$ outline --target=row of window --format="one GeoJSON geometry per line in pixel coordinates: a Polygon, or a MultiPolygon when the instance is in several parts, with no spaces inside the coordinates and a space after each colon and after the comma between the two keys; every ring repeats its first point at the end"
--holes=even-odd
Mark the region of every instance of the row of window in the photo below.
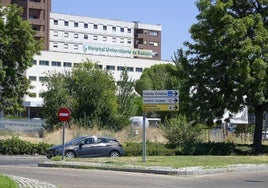
{"type": "MultiPolygon", "coordinates": [[[[143,68],[137,67],[127,67],[121,66],[107,65],[106,68],[108,70],[115,71],[115,70],[119,71],[123,71],[125,68],[130,72],[142,72],[143,70],[143,68]]],[[[62,67],[74,67],[78,65],[80,63],[65,62],[64,61],[62,65],[62,62],[58,61],[51,61],[51,66],[60,67],[64,66],[62,67]]],[[[49,61],[45,60],[39,60],[39,65],[44,66],[49,66],[49,61]]],[[[37,81],[37,78],[34,76],[30,76],[29,79],[33,81],[37,81]]],[[[33,65],[37,65],[37,61],[35,60],[33,60],[32,63],[33,65]]],[[[40,76],[39,81],[42,81],[42,79],[46,79],[40,76]],[[41,77],[41,80],[40,79],[41,77]]],[[[102,65],[98,65],[100,69],[103,69],[103,67],[102,65]]]]}
{"type": "MultiPolygon", "coordinates": [[[[70,27],[68,26],[72,26],[76,28],[86,28],[84,29],[90,28],[96,30],[100,30],[107,31],[109,28],[110,26],[111,31],[116,32],[116,31],[120,31],[122,33],[126,32],[131,34],[132,30],[133,29],[129,28],[115,26],[111,26],[96,24],[92,24],[84,23],[69,21],[63,21],[63,26],[70,27]]],[[[59,25],[62,20],[55,20],[54,18],[53,23],[55,25],[59,25]]]]}
{"type": "MultiPolygon", "coordinates": [[[[106,41],[110,38],[112,42],[117,42],[117,38],[115,37],[110,37],[99,35],[101,36],[97,35],[81,34],[75,33],[63,32],[63,36],[64,38],[68,38],[73,37],[75,39],[93,40],[95,41],[99,40],[106,41]]],[[[131,44],[131,39],[127,38],[126,39],[124,38],[120,38],[120,43],[124,43],[127,42],[125,43],[131,44]]],[[[59,32],[57,31],[53,31],[53,36],[55,37],[59,37],[59,32]]]]}

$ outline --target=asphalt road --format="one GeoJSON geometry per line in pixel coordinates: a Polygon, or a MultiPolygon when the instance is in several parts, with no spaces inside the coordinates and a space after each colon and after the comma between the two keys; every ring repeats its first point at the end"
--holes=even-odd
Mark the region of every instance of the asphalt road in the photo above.
{"type": "Polygon", "coordinates": [[[10,159],[3,165],[3,160],[0,156],[0,173],[25,177],[43,181],[50,183],[62,188],[92,188],[90,187],[99,188],[114,188],[112,187],[121,188],[131,188],[135,187],[150,188],[208,188],[241,188],[268,188],[268,171],[234,172],[223,173],[221,174],[176,176],[135,173],[110,171],[78,169],[58,168],[49,168],[37,167],[33,161],[26,163],[27,159],[23,159],[21,164],[18,158],[16,164],[12,164],[12,159],[10,159]]]}

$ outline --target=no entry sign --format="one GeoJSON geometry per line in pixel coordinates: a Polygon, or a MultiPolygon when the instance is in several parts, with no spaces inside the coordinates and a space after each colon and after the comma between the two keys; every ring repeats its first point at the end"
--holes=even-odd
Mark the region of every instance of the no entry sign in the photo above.
{"type": "Polygon", "coordinates": [[[65,107],[63,107],[59,109],[58,112],[58,117],[60,121],[68,121],[70,119],[71,115],[71,113],[69,109],[65,107]]]}

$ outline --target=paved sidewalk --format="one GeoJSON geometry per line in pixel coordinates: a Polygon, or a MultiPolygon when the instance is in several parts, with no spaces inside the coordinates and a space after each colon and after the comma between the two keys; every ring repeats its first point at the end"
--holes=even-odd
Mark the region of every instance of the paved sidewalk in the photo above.
{"type": "Polygon", "coordinates": [[[9,175],[5,175],[7,176],[14,180],[17,184],[18,182],[19,188],[56,188],[56,186],[48,183],[37,180],[32,179],[28,178],[21,177],[17,176],[9,175]]]}

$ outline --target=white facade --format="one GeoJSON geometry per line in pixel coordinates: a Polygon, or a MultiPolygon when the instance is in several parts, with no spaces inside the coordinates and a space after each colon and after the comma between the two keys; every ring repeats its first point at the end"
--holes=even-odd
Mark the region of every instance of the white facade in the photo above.
{"type": "Polygon", "coordinates": [[[49,43],[50,51],[42,51],[40,55],[33,56],[33,66],[27,70],[25,74],[31,81],[32,89],[29,90],[32,96],[25,96],[24,101],[24,107],[37,107],[42,106],[43,100],[40,94],[47,89],[42,85],[42,81],[47,77],[47,73],[52,72],[62,72],[66,70],[71,70],[76,63],[80,63],[88,59],[94,63],[98,63],[101,68],[111,71],[115,81],[119,81],[122,70],[127,67],[129,77],[133,80],[138,80],[144,69],[156,64],[170,63],[171,62],[150,59],[153,54],[150,50],[136,49],[134,47],[134,28],[142,28],[161,31],[161,26],[157,25],[143,24],[135,22],[129,22],[116,20],[85,17],[54,13],[50,13],[50,36],[49,43]],[[138,57],[139,56],[146,57],[146,59],[133,58],[134,56],[138,57]]]}
{"type": "Polygon", "coordinates": [[[93,62],[98,64],[102,69],[110,70],[116,82],[117,81],[120,80],[120,76],[123,69],[127,67],[129,77],[133,80],[137,80],[141,75],[143,70],[152,66],[153,65],[158,64],[171,63],[167,61],[161,61],[146,59],[140,59],[120,57],[116,57],[100,56],[84,54],[74,53],[58,52],[46,51],[42,51],[40,55],[34,56],[33,61],[33,66],[26,71],[26,75],[31,81],[31,85],[34,87],[28,91],[35,97],[25,96],[24,102],[24,106],[31,107],[38,106],[42,106],[43,100],[40,93],[46,90],[46,86],[42,86],[42,80],[46,78],[48,72],[62,72],[66,70],[70,70],[76,63],[80,63],[88,59],[93,62]]]}
{"type": "Polygon", "coordinates": [[[124,57],[128,57],[139,56],[139,54],[145,57],[152,58],[153,52],[149,50],[145,50],[143,51],[146,53],[138,53],[142,51],[142,49],[133,52],[134,48],[134,28],[142,28],[154,30],[161,31],[161,25],[156,25],[144,24],[133,22],[129,22],[116,20],[85,17],[70,15],[54,13],[50,13],[50,40],[49,47],[50,51],[68,52],[77,53],[85,53],[95,55],[117,56],[124,57]]]}

